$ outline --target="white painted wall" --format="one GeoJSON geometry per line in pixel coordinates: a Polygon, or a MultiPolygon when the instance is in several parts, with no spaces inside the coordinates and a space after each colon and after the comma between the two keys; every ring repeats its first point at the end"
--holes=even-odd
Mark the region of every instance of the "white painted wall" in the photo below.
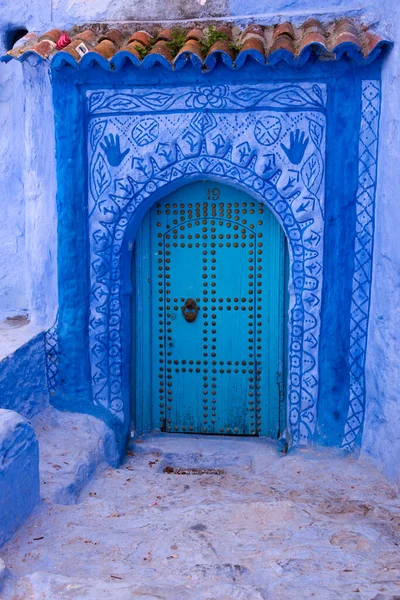
{"type": "MultiPolygon", "coordinates": [[[[0,204],[0,320],[13,315],[28,312],[33,323],[46,328],[54,322],[57,310],[55,176],[53,116],[49,78],[44,68],[37,70],[12,62],[8,64],[0,64],[0,204]]],[[[49,1],[33,2],[7,0],[1,4],[0,19],[0,52],[5,51],[6,33],[10,27],[43,30],[47,29],[51,14],[49,1]]]]}
{"type": "Polygon", "coordinates": [[[23,178],[23,164],[24,144],[21,138],[24,127],[24,115],[23,80],[21,67],[17,64],[12,64],[10,69],[0,68],[0,209],[0,317],[24,312],[28,306],[27,279],[27,262],[25,230],[25,208],[23,178]],[[18,97],[15,97],[18,89],[18,97]],[[14,131],[14,135],[9,134],[14,131]]]}
{"type": "Polygon", "coordinates": [[[376,213],[376,226],[371,310],[366,372],[367,378],[367,411],[364,429],[363,444],[363,453],[372,458],[383,471],[400,485],[400,113],[400,5],[392,0],[384,0],[382,8],[387,17],[382,19],[382,25],[386,27],[389,37],[395,41],[395,45],[386,62],[383,73],[383,98],[381,124],[376,213]]]}
{"type": "Polygon", "coordinates": [[[270,0],[266,2],[262,0],[145,0],[87,0],[53,0],[52,15],[54,22],[71,24],[92,21],[142,21],[147,20],[159,22],[164,21],[217,18],[224,19],[231,17],[237,19],[257,16],[260,23],[267,22],[276,22],[280,16],[303,18],[308,15],[328,14],[334,17],[338,13],[343,14],[343,10],[362,11],[366,4],[372,4],[372,2],[360,0],[270,0]]]}

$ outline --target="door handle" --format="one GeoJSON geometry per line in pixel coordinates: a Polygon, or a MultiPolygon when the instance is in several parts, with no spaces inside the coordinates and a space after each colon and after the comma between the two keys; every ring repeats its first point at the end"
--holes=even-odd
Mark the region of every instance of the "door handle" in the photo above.
{"type": "Polygon", "coordinates": [[[196,319],[199,311],[199,307],[197,305],[195,300],[191,298],[190,298],[185,301],[185,302],[181,309],[183,317],[184,317],[187,322],[194,322],[196,319]]]}

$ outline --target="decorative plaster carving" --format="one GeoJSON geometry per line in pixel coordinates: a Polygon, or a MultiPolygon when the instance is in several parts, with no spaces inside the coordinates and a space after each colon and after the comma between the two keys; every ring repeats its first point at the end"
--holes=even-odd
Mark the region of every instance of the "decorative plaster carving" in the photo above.
{"type": "Polygon", "coordinates": [[[347,450],[352,450],[361,431],[364,419],[366,395],[365,384],[365,366],[371,289],[375,202],[377,175],[378,139],[381,93],[380,80],[364,80],[362,84],[362,114],[359,138],[359,158],[358,185],[356,201],[356,231],[350,324],[350,350],[349,355],[350,379],[349,410],[342,443],[342,447],[347,450]]]}
{"type": "Polygon", "coordinates": [[[58,335],[58,315],[54,326],[47,330],[44,337],[45,351],[46,360],[47,382],[48,390],[50,395],[55,395],[58,382],[58,360],[59,356],[58,335]]]}
{"type": "Polygon", "coordinates": [[[89,177],[89,220],[91,267],[90,326],[90,353],[94,402],[122,420],[124,396],[122,380],[123,349],[121,321],[123,311],[121,253],[126,232],[142,203],[169,193],[172,189],[199,178],[207,178],[242,188],[273,211],[287,235],[291,259],[289,332],[288,403],[288,421],[294,444],[310,442],[315,429],[318,394],[318,362],[323,260],[326,103],[326,86],[304,83],[292,85],[274,84],[235,86],[227,85],[148,89],[87,91],[89,116],[88,135],[89,177]]]}

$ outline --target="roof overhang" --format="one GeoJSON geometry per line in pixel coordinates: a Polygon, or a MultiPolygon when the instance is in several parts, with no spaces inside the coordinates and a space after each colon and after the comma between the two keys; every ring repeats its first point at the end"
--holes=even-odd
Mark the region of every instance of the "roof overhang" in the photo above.
{"type": "Polygon", "coordinates": [[[282,62],[294,67],[303,66],[313,59],[323,61],[347,59],[359,64],[368,64],[375,60],[383,51],[392,46],[391,42],[355,19],[343,18],[324,24],[315,19],[308,19],[300,27],[288,22],[270,26],[252,24],[243,30],[233,25],[204,26],[192,28],[156,29],[152,31],[138,30],[125,24],[118,28],[109,28],[104,25],[95,25],[84,28],[77,27],[67,32],[56,28],[43,34],[28,33],[9,51],[0,60],[6,62],[15,59],[21,62],[34,55],[50,63],[53,68],[67,66],[83,69],[97,65],[109,71],[118,70],[130,63],[139,68],[148,69],[158,64],[170,70],[177,70],[189,63],[199,70],[212,70],[220,61],[229,69],[239,69],[250,59],[261,65],[274,66],[282,62]]]}

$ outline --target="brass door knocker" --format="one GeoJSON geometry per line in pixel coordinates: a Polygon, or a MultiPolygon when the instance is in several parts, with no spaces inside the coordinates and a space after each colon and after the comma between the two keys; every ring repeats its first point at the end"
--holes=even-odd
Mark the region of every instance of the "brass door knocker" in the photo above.
{"type": "Polygon", "coordinates": [[[196,319],[199,311],[199,307],[197,305],[195,300],[191,298],[190,298],[185,301],[185,303],[182,307],[182,314],[186,321],[189,322],[194,322],[196,319]]]}

